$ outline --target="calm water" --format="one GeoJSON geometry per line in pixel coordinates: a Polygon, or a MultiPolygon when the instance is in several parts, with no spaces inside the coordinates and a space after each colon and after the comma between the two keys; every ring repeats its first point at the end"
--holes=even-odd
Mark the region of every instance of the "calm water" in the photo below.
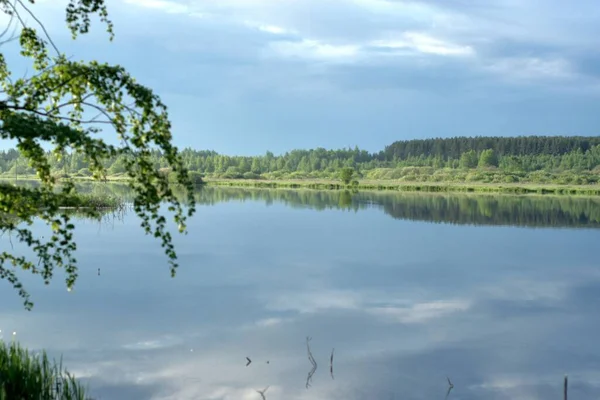
{"type": "Polygon", "coordinates": [[[144,236],[134,215],[102,223],[80,220],[77,231],[80,277],[73,292],[67,292],[59,271],[50,287],[22,274],[36,304],[33,312],[25,312],[16,293],[4,282],[0,282],[0,327],[6,339],[13,330],[27,348],[46,348],[54,355],[63,354],[65,366],[85,379],[98,399],[262,399],[256,391],[269,386],[266,399],[445,399],[448,375],[455,385],[448,399],[561,399],[562,376],[569,373],[571,399],[591,399],[600,397],[600,264],[600,200],[555,198],[272,191],[209,188],[198,194],[199,210],[189,225],[189,236],[176,236],[181,267],[175,280],[170,278],[165,256],[155,239],[144,236]],[[308,390],[305,383],[311,366],[306,353],[306,336],[312,336],[311,347],[318,366],[308,390]],[[328,370],[331,349],[335,348],[333,381],[328,370]],[[247,355],[253,362],[246,368],[247,355]]]}

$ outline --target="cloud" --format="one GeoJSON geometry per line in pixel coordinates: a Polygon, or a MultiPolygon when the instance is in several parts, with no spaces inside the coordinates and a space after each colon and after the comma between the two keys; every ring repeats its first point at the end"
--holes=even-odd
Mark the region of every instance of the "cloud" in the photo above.
{"type": "Polygon", "coordinates": [[[294,30],[290,30],[280,26],[251,21],[243,21],[243,24],[250,28],[256,29],[256,30],[274,35],[294,35],[298,33],[294,30]]]}
{"type": "MultiPolygon", "coordinates": [[[[185,3],[165,0],[126,0],[129,5],[176,14],[199,15],[212,15],[215,32],[222,38],[213,43],[229,53],[239,51],[249,60],[253,58],[272,63],[278,58],[292,62],[324,63],[347,65],[371,65],[381,62],[392,67],[408,56],[464,58],[474,75],[488,72],[502,80],[508,79],[515,83],[563,81],[578,76],[579,70],[568,56],[559,54],[564,47],[545,26],[519,12],[532,10],[535,0],[518,5],[502,0],[493,0],[483,5],[479,2],[465,1],[448,3],[436,0],[425,0],[408,2],[387,0],[333,0],[325,4],[311,0],[302,0],[284,3],[268,0],[241,1],[237,0],[224,0],[217,3],[194,0],[185,3]],[[263,37],[249,35],[229,41],[224,33],[217,33],[219,27],[229,30],[244,27],[263,37]],[[552,45],[557,55],[542,54],[539,50],[552,45]],[[537,28],[528,33],[524,28],[527,24],[537,28]],[[514,53],[518,48],[521,54],[514,53]]],[[[556,20],[558,29],[565,30],[559,6],[545,7],[543,13],[556,20]]],[[[175,46],[183,51],[192,45],[175,46]]],[[[421,68],[417,62],[412,70],[421,68]]],[[[443,63],[435,68],[444,69],[443,63]]]]}
{"type": "Polygon", "coordinates": [[[448,56],[466,56],[475,54],[473,48],[469,46],[459,45],[435,38],[423,33],[411,32],[404,32],[398,40],[379,40],[372,42],[372,46],[377,48],[400,49],[410,49],[421,53],[448,56]]]}
{"type": "Polygon", "coordinates": [[[164,0],[125,0],[126,3],[142,7],[166,12],[172,14],[184,14],[190,12],[190,8],[183,4],[177,2],[164,0]]]}
{"type": "Polygon", "coordinates": [[[47,0],[30,7],[44,17],[45,26],[65,39],[57,45],[69,54],[124,65],[139,80],[163,95],[167,93],[178,146],[207,146],[222,152],[245,154],[263,153],[267,147],[278,152],[297,147],[336,147],[354,143],[374,152],[398,138],[464,135],[595,133],[595,118],[591,105],[600,95],[600,63],[596,55],[599,13],[596,0],[582,0],[574,7],[557,0],[459,0],[455,1],[433,0],[290,0],[128,0],[109,4],[109,12],[116,25],[116,41],[108,44],[105,32],[96,22],[91,35],[73,43],[64,27],[64,8],[47,0]],[[560,116],[551,110],[567,109],[571,112],[560,116]],[[368,129],[378,134],[363,135],[368,129]]]}

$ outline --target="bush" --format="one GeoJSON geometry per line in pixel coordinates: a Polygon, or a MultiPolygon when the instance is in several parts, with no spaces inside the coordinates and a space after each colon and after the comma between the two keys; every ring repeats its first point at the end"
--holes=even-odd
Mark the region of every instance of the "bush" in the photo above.
{"type": "Polygon", "coordinates": [[[246,172],[242,175],[243,179],[260,179],[260,175],[256,173],[250,172],[246,172]]]}
{"type": "Polygon", "coordinates": [[[237,167],[230,166],[222,176],[227,179],[238,179],[242,178],[242,174],[237,167]]]}
{"type": "Polygon", "coordinates": [[[351,181],[354,174],[354,169],[349,167],[345,167],[340,170],[339,174],[340,176],[340,180],[346,185],[348,185],[351,181]]]}
{"type": "Polygon", "coordinates": [[[79,170],[78,173],[81,176],[90,176],[92,175],[91,171],[87,168],[83,168],[79,170]]]}
{"type": "Polygon", "coordinates": [[[504,182],[507,183],[513,183],[518,182],[518,178],[516,176],[512,175],[506,175],[504,178],[504,182]]]}
{"type": "Polygon", "coordinates": [[[188,175],[190,179],[194,185],[199,185],[204,183],[203,176],[204,175],[200,173],[195,171],[190,171],[189,170],[188,175]]]}

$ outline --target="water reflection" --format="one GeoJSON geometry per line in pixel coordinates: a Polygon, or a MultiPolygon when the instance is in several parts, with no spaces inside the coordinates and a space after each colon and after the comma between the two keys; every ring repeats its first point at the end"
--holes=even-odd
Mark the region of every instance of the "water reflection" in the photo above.
{"type": "MultiPolygon", "coordinates": [[[[32,313],[23,312],[20,300],[5,282],[0,282],[0,330],[17,333],[23,344],[33,349],[46,348],[54,354],[64,354],[64,363],[89,382],[93,395],[105,399],[166,399],[261,400],[260,390],[268,400],[444,399],[448,391],[448,376],[454,386],[447,399],[538,399],[561,398],[563,374],[569,373],[572,399],[591,399],[600,396],[600,350],[596,344],[600,329],[600,276],[597,253],[600,229],[518,229],[491,225],[489,210],[518,210],[521,203],[502,197],[487,197],[497,208],[478,207],[475,197],[323,192],[303,192],[206,188],[197,197],[203,205],[188,225],[190,235],[175,237],[181,264],[177,277],[170,280],[165,256],[153,238],[144,236],[131,212],[107,231],[87,221],[76,226],[80,278],[73,292],[67,294],[57,272],[57,282],[46,287],[34,279],[23,279],[37,304],[32,313]],[[415,218],[392,219],[385,210],[387,200],[398,205],[415,218]],[[306,336],[317,367],[306,389],[306,377],[314,367],[307,354],[306,336]],[[422,223],[433,215],[446,215],[446,224],[422,223]],[[472,215],[464,221],[489,221],[474,228],[455,215],[472,215]],[[335,347],[334,380],[330,377],[331,349],[335,347]],[[449,204],[456,204],[460,212],[448,212],[449,204]]],[[[582,214],[592,222],[594,199],[546,199],[552,206],[539,206],[537,198],[526,198],[539,210],[559,206],[563,214],[582,214]]],[[[528,220],[567,228],[574,217],[536,218],[528,220]]],[[[522,225],[523,217],[506,217],[510,224],[522,225]]]]}
{"type": "Polygon", "coordinates": [[[227,201],[261,201],[267,204],[281,202],[291,207],[307,207],[318,210],[334,208],[350,209],[357,211],[370,207],[381,208],[388,215],[397,219],[473,225],[498,225],[540,227],[581,227],[596,228],[600,227],[600,199],[589,197],[561,197],[490,195],[463,195],[372,192],[326,191],[303,191],[205,187],[199,193],[196,200],[201,204],[214,204],[227,201]]]}
{"type": "MultiPolygon", "coordinates": [[[[251,201],[264,203],[269,206],[279,202],[293,208],[308,208],[316,210],[341,209],[356,211],[372,208],[379,209],[394,219],[465,225],[516,226],[529,227],[578,228],[600,228],[600,197],[547,196],[527,195],[490,195],[419,193],[352,191],[328,191],[220,187],[205,186],[198,190],[195,200],[201,205],[214,205],[226,202],[238,202],[251,201]]],[[[83,192],[117,196],[129,201],[133,200],[131,189],[126,184],[112,183],[103,184],[91,183],[79,183],[77,188],[83,192]]],[[[34,185],[34,182],[21,182],[25,185],[34,185]]]]}
{"type": "MultiPolygon", "coordinates": [[[[209,186],[199,190],[196,196],[197,202],[202,205],[213,205],[225,202],[238,201],[253,201],[271,205],[275,203],[282,203],[289,207],[298,208],[308,208],[316,210],[339,209],[352,210],[356,212],[370,208],[380,209],[394,219],[465,225],[482,225],[569,228],[600,228],[600,198],[593,197],[488,195],[435,194],[386,192],[365,192],[268,189],[213,187],[209,186]]],[[[115,195],[125,198],[132,198],[129,189],[124,185],[113,184],[107,185],[98,185],[88,184],[82,188],[86,191],[115,195]]]]}

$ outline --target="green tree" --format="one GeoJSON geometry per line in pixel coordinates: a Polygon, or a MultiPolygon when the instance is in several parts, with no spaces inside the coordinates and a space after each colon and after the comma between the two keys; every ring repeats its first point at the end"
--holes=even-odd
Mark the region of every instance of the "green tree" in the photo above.
{"type": "MultiPolygon", "coordinates": [[[[66,211],[59,208],[77,194],[73,182],[65,182],[58,187],[50,169],[51,155],[59,156],[70,150],[81,154],[96,180],[106,175],[103,160],[123,155],[126,173],[130,178],[130,185],[135,194],[133,209],[140,218],[143,230],[159,239],[169,260],[171,275],[175,276],[177,257],[167,225],[167,219],[159,210],[161,203],[167,202],[180,232],[186,232],[186,218],[195,213],[193,186],[177,149],[172,143],[171,127],[166,107],[152,91],[138,83],[123,67],[97,62],[72,61],[57,48],[33,12],[34,0],[0,0],[0,10],[10,21],[5,33],[15,29],[22,56],[31,61],[33,73],[25,77],[13,76],[4,55],[0,52],[0,138],[14,140],[20,153],[35,170],[41,182],[39,187],[0,186],[0,229],[32,248],[34,254],[29,258],[7,251],[0,253],[0,278],[8,280],[24,299],[25,308],[30,309],[33,304],[15,271],[19,268],[40,276],[48,284],[55,268],[64,268],[66,275],[66,286],[70,291],[77,279],[76,243],[73,234],[74,227],[66,211]],[[153,153],[158,148],[164,161],[187,191],[186,205],[177,198],[166,177],[157,171],[153,163],[153,153]],[[53,229],[49,239],[39,238],[29,229],[35,217],[39,218],[53,229]],[[106,126],[117,135],[120,145],[110,145],[97,134],[106,126]],[[26,25],[25,15],[32,16],[37,25],[26,25]],[[86,116],[92,112],[100,117],[90,119],[86,116]],[[51,153],[45,152],[44,147],[53,149],[51,153]]],[[[88,32],[92,15],[96,14],[105,25],[112,41],[113,29],[104,0],[71,0],[66,8],[66,21],[73,38],[88,32]]],[[[90,216],[99,216],[95,210],[82,210],[90,216]]],[[[13,38],[2,37],[2,44],[13,38]]]]}
{"type": "Polygon", "coordinates": [[[354,175],[354,169],[349,167],[345,167],[340,170],[340,180],[346,185],[350,184],[351,180],[354,175]]]}
{"type": "Polygon", "coordinates": [[[480,154],[478,166],[483,168],[492,167],[497,167],[498,165],[498,159],[493,149],[487,149],[483,151],[482,150],[481,156],[480,154]]]}
{"type": "Polygon", "coordinates": [[[477,167],[478,160],[477,153],[473,150],[469,150],[461,155],[460,160],[460,167],[466,169],[471,169],[477,167]]]}
{"type": "Polygon", "coordinates": [[[256,173],[254,174],[258,174],[262,173],[260,164],[259,159],[258,157],[254,157],[251,164],[251,172],[256,173]]]}

